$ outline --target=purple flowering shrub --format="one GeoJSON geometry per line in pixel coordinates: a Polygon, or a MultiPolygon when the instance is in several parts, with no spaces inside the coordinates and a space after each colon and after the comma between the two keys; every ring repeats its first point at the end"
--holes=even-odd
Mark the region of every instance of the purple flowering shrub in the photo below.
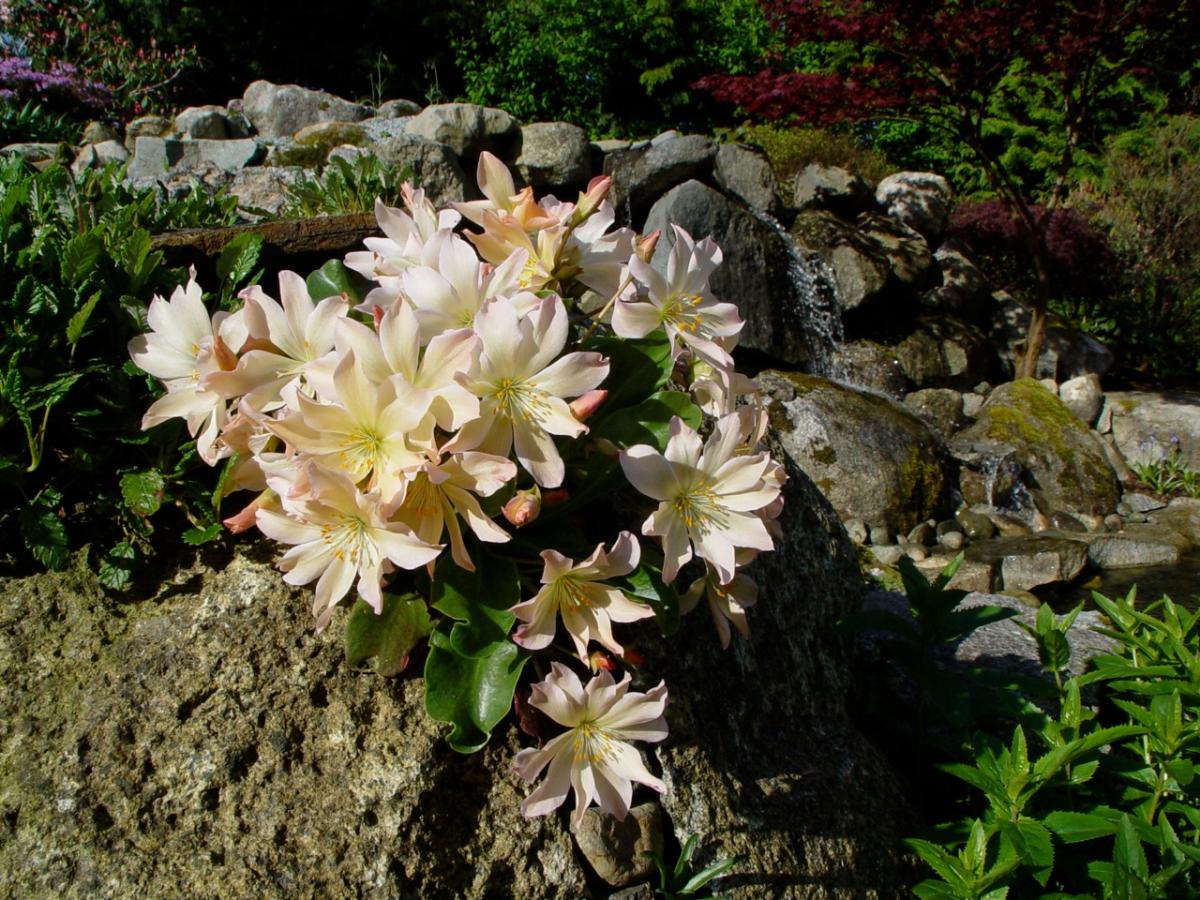
{"type": "Polygon", "coordinates": [[[169,111],[174,99],[173,90],[180,76],[200,63],[195,48],[161,48],[153,38],[143,47],[128,38],[119,22],[104,18],[94,3],[57,3],[50,0],[21,0],[6,5],[2,28],[7,32],[0,78],[0,90],[13,90],[13,97],[4,96],[8,103],[23,97],[53,102],[56,108],[88,119],[103,111],[120,118],[156,111],[169,111]]]}

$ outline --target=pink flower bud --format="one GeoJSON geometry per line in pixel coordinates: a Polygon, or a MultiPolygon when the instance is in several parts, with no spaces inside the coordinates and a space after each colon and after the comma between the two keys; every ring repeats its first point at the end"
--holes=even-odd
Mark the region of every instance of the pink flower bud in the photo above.
{"type": "Polygon", "coordinates": [[[578,421],[583,422],[592,416],[607,398],[608,391],[603,389],[594,389],[583,394],[572,401],[569,405],[571,413],[578,421]]]}
{"type": "Polygon", "coordinates": [[[643,237],[638,243],[636,250],[638,257],[645,262],[649,262],[653,254],[657,244],[661,236],[661,230],[657,230],[643,237]]]}
{"type": "Polygon", "coordinates": [[[517,528],[523,527],[536,519],[540,512],[542,501],[540,490],[536,486],[528,490],[519,491],[502,507],[502,513],[507,521],[517,528]]]}
{"type": "Polygon", "coordinates": [[[222,524],[232,533],[236,534],[244,532],[256,524],[256,516],[257,510],[276,501],[278,496],[273,491],[268,489],[262,492],[250,503],[236,514],[223,520],[222,524]]]}
{"type": "Polygon", "coordinates": [[[372,316],[376,330],[378,331],[384,316],[384,310],[379,304],[375,304],[372,309],[372,316]]]}
{"type": "Polygon", "coordinates": [[[609,655],[602,651],[596,650],[589,655],[589,666],[592,672],[597,674],[601,670],[612,672],[616,669],[616,664],[609,655]]]}

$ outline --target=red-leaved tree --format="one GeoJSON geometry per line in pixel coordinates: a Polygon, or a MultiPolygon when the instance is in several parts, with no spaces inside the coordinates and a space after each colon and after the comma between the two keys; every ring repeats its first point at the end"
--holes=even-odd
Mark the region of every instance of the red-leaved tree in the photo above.
{"type": "Polygon", "coordinates": [[[804,0],[763,0],[769,16],[790,42],[837,41],[852,52],[854,62],[831,72],[765,70],[753,76],[712,75],[697,83],[723,101],[735,103],[753,118],[793,120],[820,125],[885,118],[916,120],[949,132],[971,150],[1012,219],[1034,269],[1036,287],[1027,295],[1032,317],[1016,375],[1032,376],[1040,352],[1053,281],[1046,233],[1053,216],[1068,195],[1071,167],[1106,92],[1122,77],[1143,71],[1184,70],[1191,64],[1200,27],[1198,0],[804,0]],[[1029,198],[988,137],[986,123],[998,92],[1009,87],[1017,68],[1060,106],[1060,152],[1047,196],[1029,198]]]}

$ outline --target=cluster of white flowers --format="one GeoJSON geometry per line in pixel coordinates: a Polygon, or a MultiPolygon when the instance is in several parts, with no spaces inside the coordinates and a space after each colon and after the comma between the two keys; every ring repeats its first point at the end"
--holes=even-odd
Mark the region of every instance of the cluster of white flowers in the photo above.
{"type": "MultiPolygon", "coordinates": [[[[182,416],[207,463],[235,457],[225,488],[255,491],[254,501],[225,523],[234,530],[256,527],[289,548],[278,563],[288,584],[316,583],[313,611],[321,630],[352,589],[379,613],[397,569],[429,568],[447,550],[457,566],[474,571],[467,534],[497,550],[537,517],[540,503],[574,490],[565,461],[588,439],[588,420],[627,376],[599,352],[573,348],[598,329],[632,340],[663,331],[670,342],[675,378],[714,423],[707,439],[680,417],[672,418],[665,447],[638,444],[618,448],[620,467],[632,488],[658,505],[635,533],[624,529],[579,562],[546,545],[541,587],[511,610],[519,623],[510,638],[531,652],[549,647],[561,625],[581,662],[588,662],[591,641],[622,659],[612,626],[653,616],[651,607],[610,583],[640,566],[644,538],[661,546],[661,579],[669,585],[694,557],[703,562],[701,574],[680,599],[685,613],[705,597],[725,646],[732,626],[747,635],[746,613],[758,589],[739,569],[773,544],[783,479],[782,467],[758,448],[766,425],[751,382],[735,373],[731,353],[742,325],[735,306],[712,297],[707,280],[722,258],[719,247],[674,228],[664,273],[649,264],[658,235],[641,240],[629,229],[616,229],[606,178],[595,179],[573,204],[517,188],[504,164],[484,153],[477,173],[484,199],[437,211],[420,190],[404,188],[405,210],[375,206],[383,235],[344,262],[375,285],[356,307],[344,293],[315,301],[299,274],[280,273],[278,300],[256,286],[243,291],[240,310],[209,316],[194,276],[167,300],[155,296],[148,310],[149,332],[129,344],[134,362],[165,382],[166,394],[147,411],[142,427],[182,416]],[[482,230],[457,232],[464,218],[482,230]]],[[[573,784],[579,817],[592,802],[623,817],[635,781],[663,791],[626,740],[664,738],[665,685],[640,695],[603,671],[584,686],[572,670],[558,663],[535,689],[531,703],[570,731],[517,759],[518,771],[531,781],[548,764],[547,780],[522,806],[528,816],[558,807],[573,784]]],[[[614,453],[611,443],[588,451],[614,453]]]]}

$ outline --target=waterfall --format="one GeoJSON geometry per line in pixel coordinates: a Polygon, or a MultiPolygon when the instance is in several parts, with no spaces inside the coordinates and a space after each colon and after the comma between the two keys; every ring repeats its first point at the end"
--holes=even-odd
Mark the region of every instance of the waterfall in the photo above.
{"type": "Polygon", "coordinates": [[[787,294],[781,317],[783,326],[795,329],[806,363],[805,369],[808,373],[835,380],[840,376],[837,351],[844,338],[841,309],[834,273],[829,265],[820,254],[802,252],[791,234],[772,216],[747,205],[746,210],[777,234],[787,254],[786,272],[787,294]]]}

